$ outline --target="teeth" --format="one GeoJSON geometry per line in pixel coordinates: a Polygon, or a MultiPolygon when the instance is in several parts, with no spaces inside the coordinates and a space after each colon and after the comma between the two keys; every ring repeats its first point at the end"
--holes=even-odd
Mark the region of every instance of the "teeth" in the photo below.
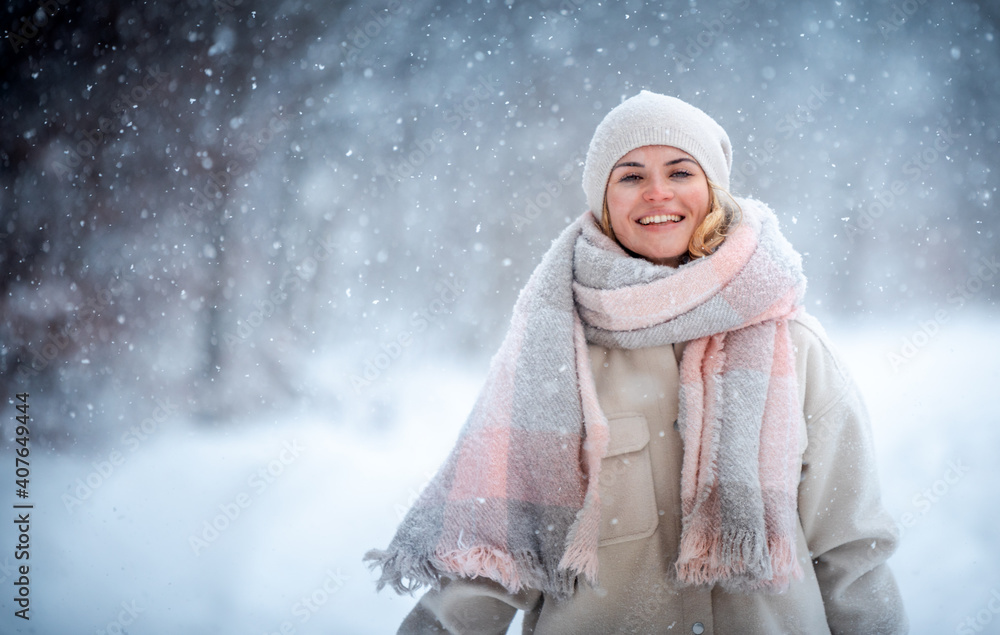
{"type": "Polygon", "coordinates": [[[682,218],[678,215],[654,215],[639,220],[639,223],[643,225],[664,223],[669,221],[672,222],[679,222],[682,218]]]}

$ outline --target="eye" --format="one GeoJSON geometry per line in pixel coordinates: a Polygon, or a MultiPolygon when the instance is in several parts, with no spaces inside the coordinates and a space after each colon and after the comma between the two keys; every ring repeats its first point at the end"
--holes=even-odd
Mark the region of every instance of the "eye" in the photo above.
{"type": "Polygon", "coordinates": [[[674,177],[685,178],[693,176],[693,174],[685,170],[679,170],[671,174],[674,177]]]}
{"type": "Polygon", "coordinates": [[[636,181],[642,177],[636,173],[632,172],[633,173],[628,173],[622,176],[619,180],[620,182],[636,181]]]}

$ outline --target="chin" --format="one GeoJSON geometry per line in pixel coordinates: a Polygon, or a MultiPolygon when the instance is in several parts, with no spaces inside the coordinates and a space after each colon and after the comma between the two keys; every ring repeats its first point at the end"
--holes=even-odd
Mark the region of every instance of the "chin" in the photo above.
{"type": "Polygon", "coordinates": [[[652,250],[634,251],[634,253],[649,261],[659,264],[669,261],[676,261],[688,252],[686,248],[675,250],[652,250]]]}

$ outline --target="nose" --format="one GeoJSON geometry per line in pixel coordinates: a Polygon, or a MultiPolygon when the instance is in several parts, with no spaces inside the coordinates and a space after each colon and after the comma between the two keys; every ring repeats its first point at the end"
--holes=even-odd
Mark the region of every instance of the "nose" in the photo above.
{"type": "Polygon", "coordinates": [[[646,179],[646,187],[643,193],[644,198],[649,201],[668,200],[672,198],[674,193],[671,185],[669,181],[665,176],[658,174],[653,174],[646,179]]]}

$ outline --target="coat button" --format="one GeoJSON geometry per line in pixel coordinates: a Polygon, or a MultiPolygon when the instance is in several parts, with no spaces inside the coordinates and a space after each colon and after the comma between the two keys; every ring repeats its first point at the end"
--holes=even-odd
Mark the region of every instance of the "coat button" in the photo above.
{"type": "Polygon", "coordinates": [[[696,635],[701,635],[705,630],[704,626],[701,622],[697,622],[692,625],[692,632],[696,635]]]}

